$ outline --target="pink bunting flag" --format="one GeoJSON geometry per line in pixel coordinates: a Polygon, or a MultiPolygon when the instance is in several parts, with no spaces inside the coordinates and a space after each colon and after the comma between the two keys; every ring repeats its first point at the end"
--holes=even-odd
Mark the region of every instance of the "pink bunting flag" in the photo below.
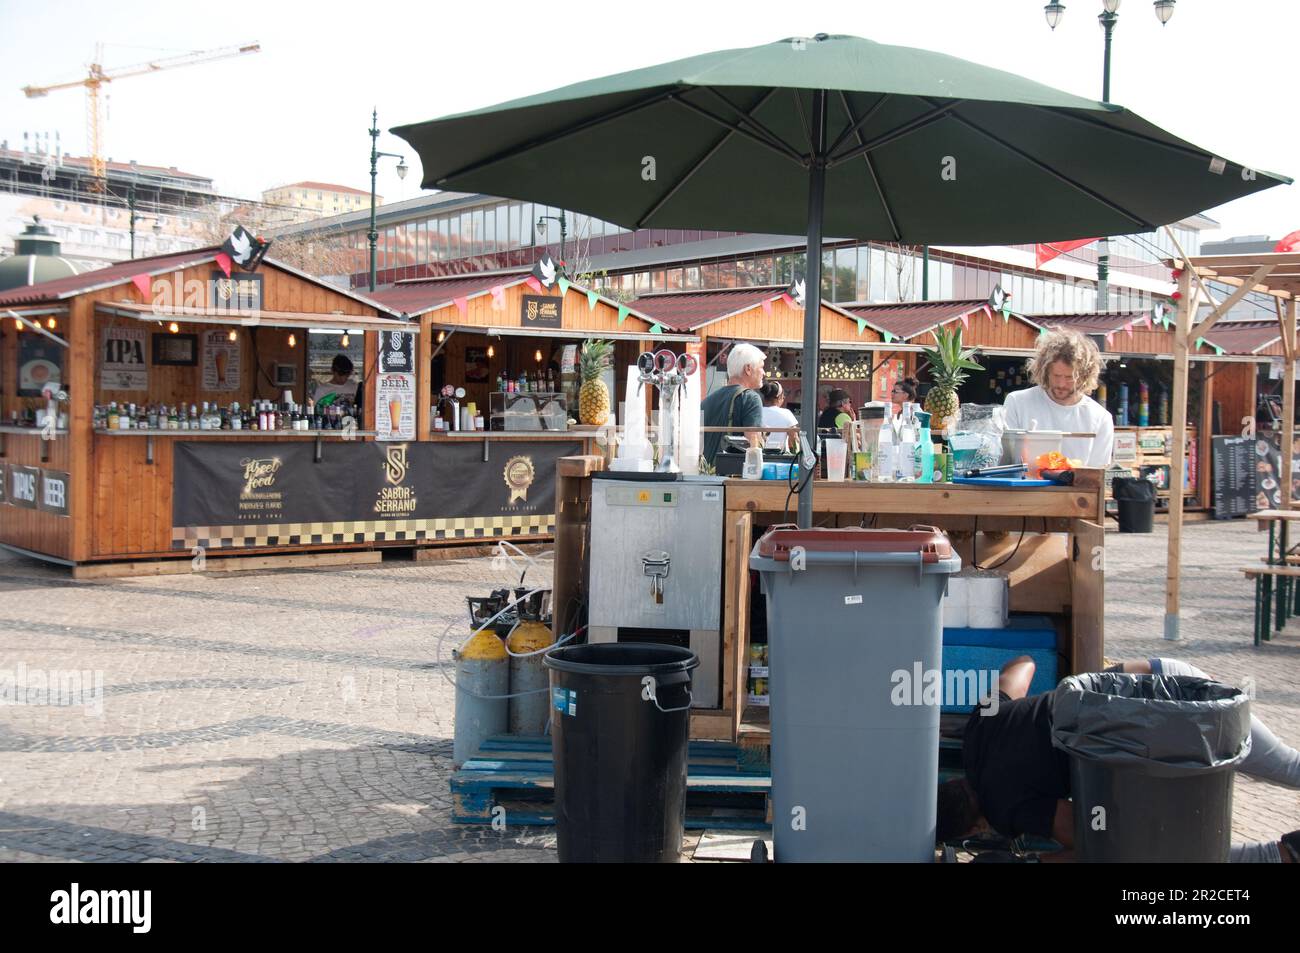
{"type": "Polygon", "coordinates": [[[765,314],[771,314],[772,308],[772,299],[764,299],[762,302],[762,308],[765,314]]]}
{"type": "Polygon", "coordinates": [[[783,293],[781,296],[781,300],[788,306],[792,308],[796,308],[796,301],[787,293],[783,293]]]}
{"type": "Polygon", "coordinates": [[[147,301],[151,298],[151,276],[147,274],[140,274],[132,277],[131,281],[139,291],[142,297],[147,301]]]}
{"type": "Polygon", "coordinates": [[[462,314],[467,314],[467,297],[461,296],[453,299],[455,305],[462,314]]]}
{"type": "Polygon", "coordinates": [[[544,290],[539,280],[535,276],[531,275],[526,280],[526,284],[537,294],[541,294],[544,290]]]}
{"type": "Polygon", "coordinates": [[[969,314],[963,314],[959,317],[964,329],[969,329],[969,314]]]}
{"type": "Polygon", "coordinates": [[[216,262],[228,279],[230,277],[232,268],[232,260],[229,255],[224,252],[218,252],[215,257],[216,262]]]}
{"type": "Polygon", "coordinates": [[[994,318],[993,312],[987,304],[982,306],[982,310],[991,322],[994,318]]]}
{"type": "Polygon", "coordinates": [[[504,288],[499,285],[490,287],[490,292],[492,296],[492,310],[504,310],[505,306],[504,293],[504,288]]]}
{"type": "Polygon", "coordinates": [[[1123,329],[1131,338],[1133,335],[1133,323],[1132,321],[1124,323],[1123,329]]]}
{"type": "Polygon", "coordinates": [[[1105,333],[1105,340],[1108,347],[1113,344],[1114,331],[1105,333]]]}
{"type": "Polygon", "coordinates": [[[1152,326],[1151,318],[1149,314],[1144,314],[1136,323],[1139,325],[1150,329],[1152,326]]]}

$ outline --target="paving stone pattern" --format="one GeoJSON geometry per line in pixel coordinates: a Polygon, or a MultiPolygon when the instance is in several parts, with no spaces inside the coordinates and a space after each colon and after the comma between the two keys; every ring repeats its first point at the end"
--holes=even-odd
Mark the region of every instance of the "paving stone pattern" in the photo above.
{"type": "MultiPolygon", "coordinates": [[[[449,822],[453,697],[450,651],[466,630],[465,596],[517,583],[518,573],[485,558],[419,563],[391,561],[369,568],[184,576],[77,582],[55,567],[0,552],[0,672],[54,673],[83,672],[102,678],[102,697],[79,704],[0,705],[0,861],[303,861],[555,861],[554,829],[462,827],[449,822]]],[[[1185,546],[1183,641],[1163,641],[1164,527],[1151,536],[1107,536],[1107,654],[1112,658],[1173,654],[1228,681],[1255,680],[1257,711],[1284,740],[1300,746],[1300,622],[1260,650],[1251,646],[1251,589],[1236,570],[1263,554],[1264,538],[1243,522],[1189,525],[1185,546]]],[[[1300,793],[1239,778],[1233,819],[1238,837],[1263,840],[1300,826],[1300,793]]],[[[546,582],[545,562],[528,581],[546,582]]]]}

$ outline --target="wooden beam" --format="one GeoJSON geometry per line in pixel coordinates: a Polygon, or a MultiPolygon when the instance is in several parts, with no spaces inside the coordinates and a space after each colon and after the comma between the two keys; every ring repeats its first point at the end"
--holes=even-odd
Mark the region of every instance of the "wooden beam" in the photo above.
{"type": "Polygon", "coordinates": [[[1274,302],[1278,320],[1279,330],[1281,337],[1281,341],[1285,360],[1292,360],[1292,353],[1288,337],[1285,330],[1285,319],[1283,312],[1282,303],[1280,299],[1275,299],[1274,302]]]}
{"type": "Polygon", "coordinates": [[[427,319],[420,319],[421,331],[415,338],[416,404],[416,438],[421,441],[430,440],[432,408],[432,393],[431,386],[433,353],[432,355],[433,338],[429,332],[427,319]]]}
{"type": "Polygon", "coordinates": [[[1179,616],[1181,549],[1183,506],[1182,483],[1185,461],[1189,361],[1192,321],[1198,298],[1192,294],[1192,283],[1196,270],[1184,267],[1178,280],[1179,294],[1174,340],[1174,384],[1173,407],[1174,413],[1171,454],[1168,523],[1166,598],[1164,629],[1164,638],[1173,641],[1179,640],[1179,616]]]}
{"type": "MultiPolygon", "coordinates": [[[[1261,279],[1267,276],[1273,269],[1273,265],[1265,264],[1259,267],[1246,282],[1241,285],[1224,301],[1214,306],[1212,313],[1193,330],[1191,336],[1193,340],[1202,337],[1237,303],[1257,285],[1261,279]]],[[[1202,286],[1202,290],[1214,305],[1213,300],[1202,286]]]]}
{"type": "Polygon", "coordinates": [[[1283,335],[1288,355],[1285,360],[1283,384],[1283,424],[1281,450],[1282,471],[1279,475],[1280,493],[1279,509],[1290,509],[1292,504],[1292,481],[1290,471],[1294,445],[1296,388],[1295,367],[1297,354],[1296,341],[1297,332],[1296,327],[1297,307],[1294,299],[1287,302],[1286,317],[1283,323],[1283,335]]]}

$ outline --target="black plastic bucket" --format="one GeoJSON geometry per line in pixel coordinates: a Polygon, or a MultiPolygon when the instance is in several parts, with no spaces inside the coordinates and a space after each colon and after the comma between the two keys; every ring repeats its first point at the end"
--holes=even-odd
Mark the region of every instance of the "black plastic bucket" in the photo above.
{"type": "Polygon", "coordinates": [[[673,646],[634,643],[598,643],[557,649],[544,658],[550,676],[556,819],[559,862],[678,862],[684,833],[691,673],[700,661],[690,650],[673,646]]]}
{"type": "Polygon", "coordinates": [[[1113,496],[1117,503],[1119,531],[1123,533],[1151,533],[1153,529],[1156,500],[1156,487],[1151,481],[1144,478],[1116,477],[1113,482],[1113,496]]]}

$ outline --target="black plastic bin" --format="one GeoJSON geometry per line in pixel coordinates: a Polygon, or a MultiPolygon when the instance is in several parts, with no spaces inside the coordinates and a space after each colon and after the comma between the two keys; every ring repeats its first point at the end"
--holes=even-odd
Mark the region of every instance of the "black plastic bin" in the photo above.
{"type": "Polygon", "coordinates": [[[1113,482],[1113,496],[1117,504],[1119,531],[1125,533],[1151,533],[1153,528],[1156,499],[1156,485],[1146,478],[1116,477],[1113,482]]]}
{"type": "Polygon", "coordinates": [[[1070,753],[1076,855],[1080,860],[1112,862],[1226,862],[1230,848],[1234,767],[1250,753],[1250,715],[1248,695],[1236,688],[1199,677],[1095,673],[1067,677],[1056,689],[1053,700],[1053,745],[1070,753]]]}
{"type": "Polygon", "coordinates": [[[557,649],[544,658],[550,675],[556,818],[559,862],[679,862],[684,831],[691,673],[700,662],[688,649],[665,645],[633,643],[598,643],[557,649]]]}

